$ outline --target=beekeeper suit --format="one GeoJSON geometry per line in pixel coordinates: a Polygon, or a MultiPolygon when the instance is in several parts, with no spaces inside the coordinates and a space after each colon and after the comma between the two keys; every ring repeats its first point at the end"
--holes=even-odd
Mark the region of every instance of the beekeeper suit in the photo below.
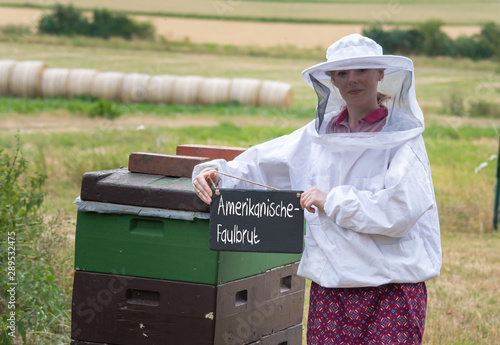
{"type": "MultiPolygon", "coordinates": [[[[284,190],[289,189],[306,191],[316,187],[327,195],[324,208],[313,213],[305,211],[306,225],[305,246],[298,273],[326,288],[378,286],[389,283],[416,283],[438,276],[442,263],[438,216],[429,163],[421,133],[424,129],[423,114],[416,100],[413,65],[410,59],[398,56],[383,55],[381,47],[373,41],[356,34],[345,37],[331,46],[327,52],[327,61],[302,71],[302,78],[317,92],[319,101],[315,120],[292,133],[252,147],[230,162],[220,159],[197,165],[193,172],[193,182],[199,173],[212,169],[284,190]],[[380,132],[346,133],[327,133],[327,124],[339,115],[345,104],[326,71],[355,69],[384,69],[385,75],[378,88],[391,97],[386,105],[388,112],[385,126],[380,132]]],[[[261,188],[230,177],[219,175],[218,187],[226,188],[261,188]]]]}

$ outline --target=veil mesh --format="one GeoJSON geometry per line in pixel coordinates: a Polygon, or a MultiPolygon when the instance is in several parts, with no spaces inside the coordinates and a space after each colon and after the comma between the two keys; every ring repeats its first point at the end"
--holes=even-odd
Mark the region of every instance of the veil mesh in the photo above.
{"type": "Polygon", "coordinates": [[[321,126],[324,120],[325,113],[329,98],[330,94],[330,88],[325,85],[316,79],[314,76],[310,75],[313,86],[318,98],[318,103],[316,108],[316,112],[315,127],[317,132],[320,133],[321,126]]]}
{"type": "MultiPolygon", "coordinates": [[[[410,130],[419,127],[423,127],[423,121],[419,120],[419,114],[414,114],[415,110],[420,112],[412,86],[413,78],[412,71],[406,70],[400,70],[385,76],[379,84],[378,91],[390,97],[384,105],[388,110],[388,118],[382,132],[393,132],[410,130]]],[[[336,118],[340,112],[346,105],[340,94],[339,90],[334,86],[330,79],[321,81],[317,79],[311,74],[309,74],[312,85],[318,97],[318,103],[316,109],[315,129],[319,135],[323,122],[336,118]]],[[[351,135],[356,135],[359,133],[351,133],[351,135]]]]}

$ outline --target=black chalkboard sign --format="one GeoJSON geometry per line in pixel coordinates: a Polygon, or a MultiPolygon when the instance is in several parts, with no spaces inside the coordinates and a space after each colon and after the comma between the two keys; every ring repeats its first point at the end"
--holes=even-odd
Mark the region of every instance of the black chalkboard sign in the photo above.
{"type": "Polygon", "coordinates": [[[304,214],[300,204],[300,191],[282,191],[227,189],[219,188],[213,192],[210,212],[209,249],[223,251],[265,252],[276,253],[301,253],[303,249],[304,214]]]}

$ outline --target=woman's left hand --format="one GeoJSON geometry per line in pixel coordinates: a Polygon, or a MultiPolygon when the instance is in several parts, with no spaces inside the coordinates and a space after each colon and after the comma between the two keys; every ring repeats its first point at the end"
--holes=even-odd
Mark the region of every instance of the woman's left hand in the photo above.
{"type": "Polygon", "coordinates": [[[305,208],[308,212],[315,213],[315,209],[314,206],[318,209],[323,211],[326,200],[326,194],[320,191],[317,187],[314,187],[309,190],[301,194],[300,203],[303,209],[305,208]]]}

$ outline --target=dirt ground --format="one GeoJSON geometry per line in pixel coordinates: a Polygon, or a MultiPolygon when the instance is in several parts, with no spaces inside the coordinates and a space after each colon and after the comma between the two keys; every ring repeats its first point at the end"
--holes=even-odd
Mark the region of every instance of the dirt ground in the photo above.
{"type": "MultiPolygon", "coordinates": [[[[354,24],[349,25],[305,24],[248,22],[238,21],[212,20],[181,18],[172,18],[144,16],[135,16],[138,20],[151,22],[156,26],[158,34],[172,41],[182,41],[186,40],[196,43],[213,43],[229,45],[256,46],[266,47],[291,45],[301,48],[326,47],[336,40],[348,34],[362,32],[363,26],[354,24]]],[[[32,9],[0,7],[0,25],[17,24],[27,25],[35,29],[41,15],[50,11],[32,9]]],[[[481,28],[477,26],[444,26],[443,29],[450,37],[455,38],[461,35],[471,35],[479,32],[481,28]]]]}

